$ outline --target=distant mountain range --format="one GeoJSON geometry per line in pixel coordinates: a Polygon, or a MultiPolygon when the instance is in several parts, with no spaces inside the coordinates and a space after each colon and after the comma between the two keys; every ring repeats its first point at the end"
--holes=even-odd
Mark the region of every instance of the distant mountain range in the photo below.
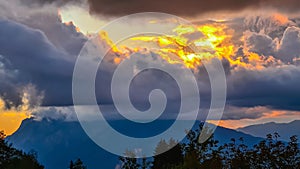
{"type": "MultiPolygon", "coordinates": [[[[119,162],[118,160],[118,156],[112,154],[98,147],[85,133],[78,122],[69,122],[58,120],[45,120],[37,121],[33,119],[25,119],[22,123],[19,129],[11,136],[7,137],[7,141],[13,144],[14,147],[27,151],[35,150],[38,154],[38,160],[48,169],[67,169],[70,161],[78,158],[82,159],[89,169],[114,169],[119,162]]],[[[215,139],[219,140],[221,144],[229,142],[231,138],[237,138],[243,137],[247,145],[251,146],[259,142],[263,138],[256,137],[234,130],[221,127],[218,127],[214,134],[215,139]]],[[[113,124],[117,127],[124,126],[124,121],[114,121],[113,124]]],[[[165,125],[158,125],[156,131],[148,130],[154,134],[161,129],[158,128],[165,125]]],[[[133,128],[128,132],[138,132],[139,128],[133,128]]],[[[166,124],[170,121],[163,121],[162,119],[161,124],[166,124]]],[[[194,128],[198,126],[200,122],[198,122],[194,128]]]]}
{"type": "Polygon", "coordinates": [[[285,141],[289,141],[289,138],[294,135],[297,135],[299,139],[300,135],[300,120],[296,120],[289,123],[278,123],[272,122],[263,124],[253,125],[241,128],[239,128],[236,130],[258,137],[263,137],[263,138],[268,134],[272,134],[275,132],[279,133],[280,137],[281,140],[285,141]]]}

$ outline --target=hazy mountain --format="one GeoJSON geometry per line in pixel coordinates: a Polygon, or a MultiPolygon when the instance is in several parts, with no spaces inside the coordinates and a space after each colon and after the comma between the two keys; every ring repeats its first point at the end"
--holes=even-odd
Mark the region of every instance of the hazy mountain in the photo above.
{"type": "MultiPolygon", "coordinates": [[[[41,163],[46,166],[46,169],[66,169],[70,161],[80,157],[88,167],[90,169],[104,168],[107,169],[114,169],[119,162],[118,157],[100,148],[92,141],[89,138],[84,132],[78,122],[72,122],[48,120],[37,121],[32,119],[26,119],[15,133],[7,138],[9,142],[13,143],[14,147],[27,151],[34,150],[38,153],[38,158],[41,163]]],[[[247,145],[253,145],[259,142],[261,138],[256,137],[229,129],[218,127],[215,133],[215,138],[222,143],[229,142],[231,138],[237,138],[243,137],[247,145]]],[[[164,127],[168,126],[170,121],[166,121],[160,120],[161,125],[157,125],[154,130],[147,130],[148,134],[154,134],[161,131],[164,127]]],[[[117,128],[124,127],[125,121],[113,121],[112,125],[117,128]]],[[[129,133],[137,133],[140,129],[136,127],[130,128],[125,127],[129,133]]],[[[198,126],[199,122],[194,127],[198,126]]]]}
{"type": "Polygon", "coordinates": [[[37,121],[30,119],[25,119],[22,123],[19,129],[12,135],[7,138],[8,141],[12,143],[14,147],[28,151],[35,150],[38,154],[38,160],[48,169],[67,169],[69,164],[70,160],[74,160],[78,158],[82,159],[87,166],[91,169],[101,166],[104,168],[112,168],[114,169],[118,161],[117,157],[105,151],[95,144],[85,133],[78,122],[52,121],[47,120],[37,121]]]}
{"type": "Polygon", "coordinates": [[[248,134],[259,137],[265,137],[267,133],[268,135],[269,133],[273,134],[275,132],[279,133],[280,137],[280,139],[285,141],[289,141],[289,138],[293,135],[297,135],[299,138],[300,134],[300,127],[299,129],[300,124],[300,120],[296,120],[289,123],[278,123],[272,122],[263,124],[253,125],[236,129],[239,131],[241,131],[248,134]]]}

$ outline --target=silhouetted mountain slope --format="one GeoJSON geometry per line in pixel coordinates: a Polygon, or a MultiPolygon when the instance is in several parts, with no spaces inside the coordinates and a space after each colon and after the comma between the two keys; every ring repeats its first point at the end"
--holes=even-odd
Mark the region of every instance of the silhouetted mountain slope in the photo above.
{"type": "MultiPolygon", "coordinates": [[[[117,156],[107,152],[99,147],[86,135],[78,122],[72,122],[48,120],[36,121],[32,119],[26,119],[15,133],[7,138],[9,142],[13,143],[14,147],[28,151],[33,150],[37,151],[39,161],[48,169],[67,169],[70,160],[80,157],[84,163],[88,166],[89,169],[114,169],[119,162],[117,156]]],[[[254,137],[234,130],[218,127],[215,133],[215,138],[220,141],[221,144],[230,141],[230,138],[238,138],[243,137],[247,145],[253,145],[259,142],[261,138],[254,137]]],[[[163,128],[169,126],[169,121],[165,121],[161,120],[159,123],[162,125],[157,125],[155,130],[149,130],[148,134],[155,134],[163,128]]],[[[113,121],[112,123],[114,127],[119,128],[126,126],[125,121],[113,121]]],[[[140,128],[131,128],[126,131],[130,134],[139,133],[140,128]]],[[[193,128],[197,128],[199,123],[193,128]]]]}
{"type": "Polygon", "coordinates": [[[280,137],[280,139],[285,141],[289,141],[289,138],[293,135],[297,135],[299,138],[300,134],[300,127],[299,129],[300,124],[300,120],[296,120],[289,123],[278,123],[272,122],[263,124],[253,125],[241,128],[239,128],[236,130],[255,136],[260,137],[264,137],[267,135],[265,134],[272,134],[275,132],[279,133],[280,137]]]}
{"type": "Polygon", "coordinates": [[[33,150],[37,151],[39,161],[44,165],[46,169],[65,169],[68,167],[70,160],[76,159],[80,157],[89,168],[89,169],[98,168],[112,168],[114,169],[118,161],[118,157],[112,154],[105,151],[95,144],[85,133],[78,122],[52,121],[44,120],[40,121],[36,121],[32,119],[27,119],[22,122],[21,127],[11,136],[6,139],[10,142],[13,143],[14,147],[28,151],[33,150]]]}

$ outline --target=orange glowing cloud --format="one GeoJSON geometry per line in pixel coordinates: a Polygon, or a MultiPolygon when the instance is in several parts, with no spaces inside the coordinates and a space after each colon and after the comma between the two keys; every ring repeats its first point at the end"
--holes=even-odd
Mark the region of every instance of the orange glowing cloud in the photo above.
{"type": "MultiPolygon", "coordinates": [[[[27,118],[31,117],[31,113],[36,109],[31,104],[31,97],[30,90],[33,90],[32,86],[27,87],[29,88],[24,89],[22,96],[22,104],[18,106],[16,106],[10,105],[8,109],[6,105],[7,103],[3,100],[5,99],[0,98],[0,130],[4,130],[5,134],[9,135],[16,131],[19,127],[22,121],[27,118]]],[[[42,97],[41,95],[38,99],[39,99],[43,98],[42,97]]]]}
{"type": "Polygon", "coordinates": [[[249,125],[265,123],[272,122],[286,123],[292,121],[296,120],[300,120],[300,115],[299,117],[300,112],[299,111],[295,111],[275,110],[271,110],[267,108],[263,108],[265,109],[261,109],[264,111],[262,117],[255,119],[249,119],[229,120],[222,120],[218,122],[213,120],[209,121],[210,123],[224,127],[229,128],[236,129],[240,127],[244,127],[249,125]]]}
{"type": "MultiPolygon", "coordinates": [[[[261,56],[256,53],[246,51],[244,56],[234,56],[239,47],[234,44],[232,39],[234,32],[224,23],[215,23],[211,24],[206,24],[194,26],[188,25],[181,25],[173,29],[174,35],[162,35],[158,36],[154,35],[143,35],[130,38],[130,41],[140,44],[142,42],[157,46],[150,49],[153,52],[155,52],[160,55],[163,59],[171,64],[181,64],[188,68],[196,70],[197,67],[205,60],[209,60],[213,58],[224,59],[228,60],[231,66],[237,68],[241,67],[246,69],[257,70],[261,70],[278,61],[273,56],[261,56]]],[[[103,31],[98,34],[101,39],[105,41],[108,46],[119,58],[113,59],[114,63],[119,64],[124,59],[130,57],[130,54],[137,52],[144,52],[146,47],[139,47],[131,48],[127,46],[118,46],[112,42],[106,32],[103,31]]],[[[242,42],[243,38],[241,38],[242,42]]]]}
{"type": "Polygon", "coordinates": [[[71,21],[67,22],[62,23],[66,25],[66,26],[70,26],[74,27],[77,32],[81,32],[80,28],[74,25],[75,24],[71,21]]]}
{"type": "Polygon", "coordinates": [[[284,14],[276,13],[274,15],[273,13],[273,18],[281,24],[285,24],[289,22],[289,21],[288,17],[283,15],[284,14]]]}
{"type": "MultiPolygon", "coordinates": [[[[208,61],[213,58],[217,58],[221,60],[228,60],[233,71],[241,69],[256,70],[262,70],[271,66],[279,66],[283,64],[280,60],[272,56],[265,56],[254,52],[250,52],[245,44],[246,39],[245,34],[241,36],[237,42],[235,33],[233,29],[229,27],[227,22],[216,22],[205,23],[197,25],[180,25],[173,28],[171,35],[137,35],[126,40],[126,43],[118,44],[114,44],[107,33],[102,31],[98,33],[99,38],[107,45],[106,49],[110,48],[111,49],[109,53],[111,57],[109,58],[113,63],[117,64],[121,63],[123,59],[129,58],[131,54],[136,53],[152,52],[160,56],[162,59],[171,64],[178,64],[191,69],[197,72],[199,66],[201,66],[204,61],[208,61]],[[238,52],[242,46],[243,51],[243,55],[237,55],[237,50],[238,52]]],[[[283,15],[275,13],[276,14],[269,15],[280,23],[285,23],[289,21],[288,18],[283,15]]]]}
{"type": "Polygon", "coordinates": [[[25,104],[29,103],[24,99],[23,98],[24,104],[18,107],[13,107],[9,109],[8,110],[5,106],[5,102],[0,97],[0,130],[4,130],[7,135],[9,135],[13,133],[13,132],[17,130],[21,123],[23,119],[30,117],[30,116],[27,111],[28,111],[28,105],[25,104]]]}
{"type": "Polygon", "coordinates": [[[174,35],[166,36],[139,36],[131,38],[131,40],[136,41],[142,41],[151,43],[155,43],[161,48],[156,51],[161,57],[167,61],[172,64],[182,64],[189,68],[193,69],[200,65],[202,60],[210,59],[215,57],[220,58],[231,58],[234,52],[234,46],[231,41],[231,36],[227,30],[228,28],[223,24],[207,24],[199,26],[181,25],[173,29],[174,35]],[[187,38],[189,35],[197,33],[201,35],[200,37],[196,37],[196,39],[191,39],[187,38]],[[178,57],[172,57],[170,54],[177,56],[178,57]]]}

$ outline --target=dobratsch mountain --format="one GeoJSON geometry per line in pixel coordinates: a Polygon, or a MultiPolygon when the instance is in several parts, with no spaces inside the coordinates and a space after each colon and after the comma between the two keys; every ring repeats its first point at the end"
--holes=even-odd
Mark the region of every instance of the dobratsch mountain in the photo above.
{"type": "MultiPolygon", "coordinates": [[[[46,169],[67,169],[70,161],[79,158],[91,169],[98,168],[111,169],[115,169],[119,163],[118,156],[112,154],[104,150],[95,144],[85,133],[78,122],[72,121],[74,122],[59,120],[52,120],[46,119],[38,121],[31,118],[23,121],[19,129],[11,136],[7,137],[7,141],[13,144],[14,147],[28,152],[33,150],[37,152],[39,161],[44,165],[46,169]]],[[[244,133],[222,127],[218,127],[214,134],[214,138],[220,141],[220,144],[230,141],[231,138],[237,138],[243,137],[245,141],[245,144],[250,146],[259,142],[261,138],[252,136],[244,133]]],[[[155,129],[157,131],[151,130],[147,132],[154,134],[160,131],[160,127],[163,128],[168,126],[169,120],[163,121],[163,119],[155,129]]],[[[125,121],[117,120],[112,122],[113,126],[119,128],[126,125],[125,121]]],[[[139,132],[139,128],[135,128],[135,130],[129,130],[128,133],[135,133],[139,132]]],[[[200,122],[197,122],[193,128],[197,128],[200,122]]]]}

